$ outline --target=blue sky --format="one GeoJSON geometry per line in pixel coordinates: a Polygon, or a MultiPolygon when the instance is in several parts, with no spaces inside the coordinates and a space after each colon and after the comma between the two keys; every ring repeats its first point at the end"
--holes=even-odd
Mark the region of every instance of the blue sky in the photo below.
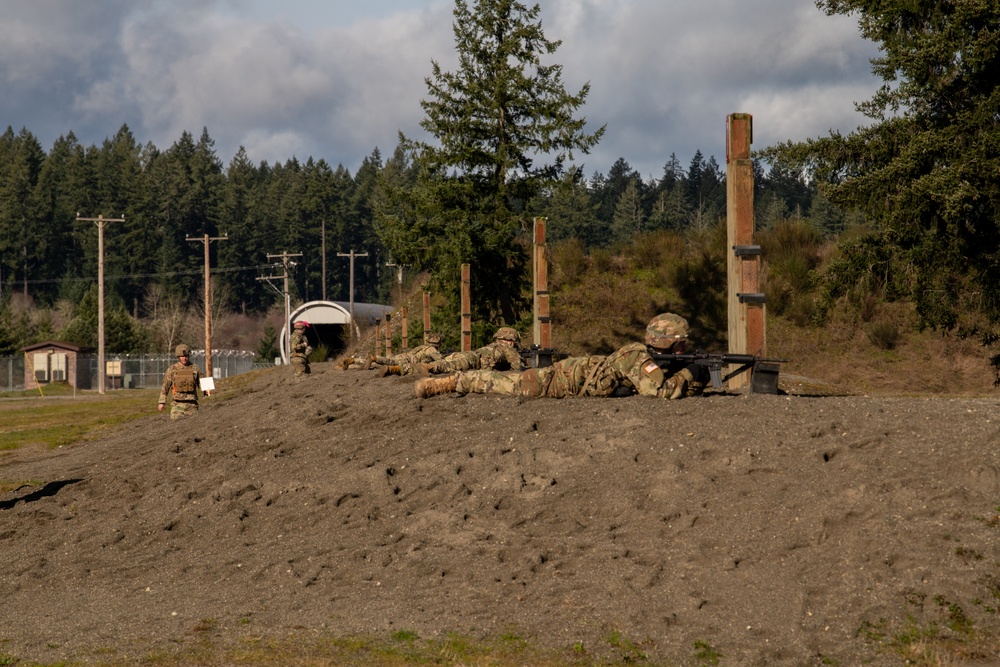
{"type": "MultiPolygon", "coordinates": [[[[58,137],[72,131],[84,145],[99,144],[127,122],[137,139],[167,149],[187,130],[197,137],[206,127],[226,165],[241,145],[255,162],[313,157],[354,170],[377,146],[385,157],[396,147],[398,132],[420,137],[421,104],[432,60],[454,69],[451,0],[0,0],[0,128],[29,129],[47,151],[58,137]]],[[[589,155],[576,157],[587,173],[606,172],[620,156],[647,178],[659,177],[672,152],[686,167],[697,149],[724,165],[725,116],[736,111],[754,115],[754,148],[852,129],[864,121],[853,105],[869,98],[879,85],[869,72],[875,46],[862,40],[853,18],[827,16],[808,0],[544,0],[540,3],[546,36],[564,42],[551,61],[564,65],[563,81],[573,93],[589,81],[592,91],[582,112],[593,130],[606,123],[605,139],[589,155]]]]}

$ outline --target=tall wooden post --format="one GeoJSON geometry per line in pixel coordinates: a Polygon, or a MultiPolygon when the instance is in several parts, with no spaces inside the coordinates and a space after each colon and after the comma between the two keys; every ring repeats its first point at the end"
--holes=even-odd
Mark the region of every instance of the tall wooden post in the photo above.
{"type": "Polygon", "coordinates": [[[383,356],[381,350],[381,330],[381,318],[375,318],[375,333],[374,337],[375,341],[375,348],[373,354],[376,356],[383,356]]]}
{"type": "Polygon", "coordinates": [[[401,350],[404,351],[408,350],[408,326],[407,309],[405,306],[401,308],[401,350]]]}
{"type": "Polygon", "coordinates": [[[390,321],[391,317],[390,313],[385,313],[385,328],[384,332],[385,338],[385,356],[388,357],[392,355],[391,330],[390,321]]]}
{"type": "Polygon", "coordinates": [[[549,293],[547,284],[548,264],[548,259],[546,239],[546,226],[547,218],[537,216],[534,220],[534,259],[533,263],[534,277],[533,328],[533,344],[541,348],[546,349],[551,347],[551,331],[549,301],[549,293]]]}
{"type": "MultiPolygon", "coordinates": [[[[727,211],[728,322],[729,348],[730,353],[766,355],[765,316],[765,298],[760,289],[761,248],[753,243],[754,225],[754,192],[753,163],[750,157],[750,148],[752,141],[752,115],[743,113],[734,113],[727,117],[726,155],[727,211]]],[[[741,374],[730,380],[731,387],[743,387],[750,383],[749,374],[741,374]]]]}
{"type": "Polygon", "coordinates": [[[471,338],[471,291],[470,264],[464,262],[461,266],[461,351],[471,351],[472,347],[471,338]]]}
{"type": "Polygon", "coordinates": [[[423,342],[427,344],[427,337],[431,329],[430,306],[430,294],[427,292],[423,292],[423,342]]]}

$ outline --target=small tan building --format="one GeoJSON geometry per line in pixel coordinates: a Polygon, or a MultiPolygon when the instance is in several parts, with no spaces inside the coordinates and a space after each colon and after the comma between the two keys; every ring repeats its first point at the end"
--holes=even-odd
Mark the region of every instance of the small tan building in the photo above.
{"type": "Polygon", "coordinates": [[[25,390],[31,390],[55,382],[67,382],[72,386],[83,389],[91,388],[89,363],[83,358],[89,350],[70,343],[57,341],[46,341],[21,348],[25,355],[25,390]]]}

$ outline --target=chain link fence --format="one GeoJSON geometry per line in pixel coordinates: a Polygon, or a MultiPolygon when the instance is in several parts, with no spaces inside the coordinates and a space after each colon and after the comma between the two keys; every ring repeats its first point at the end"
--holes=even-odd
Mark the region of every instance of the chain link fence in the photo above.
{"type": "MultiPolygon", "coordinates": [[[[108,368],[106,390],[159,388],[168,367],[178,361],[173,355],[128,354],[112,354],[105,357],[108,368]]],[[[253,352],[234,350],[212,350],[213,378],[221,379],[272,365],[257,363],[253,352]]],[[[22,391],[25,387],[25,356],[21,355],[13,357],[0,357],[0,391],[22,391]]],[[[98,390],[99,379],[97,354],[77,355],[77,390],[98,390]]],[[[204,371],[205,365],[205,350],[192,350],[191,361],[204,371]]]]}

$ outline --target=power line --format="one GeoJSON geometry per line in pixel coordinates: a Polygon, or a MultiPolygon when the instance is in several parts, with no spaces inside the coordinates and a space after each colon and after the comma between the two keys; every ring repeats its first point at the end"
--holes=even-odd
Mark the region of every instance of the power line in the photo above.
{"type": "MultiPolygon", "coordinates": [[[[105,280],[119,280],[131,278],[146,278],[202,275],[204,270],[193,270],[191,271],[165,272],[158,273],[136,274],[123,274],[108,276],[104,276],[105,280]]],[[[25,282],[28,284],[48,284],[66,282],[89,282],[96,281],[97,277],[65,277],[67,278],[49,279],[37,279],[17,282],[25,282]]],[[[245,271],[257,271],[262,269],[269,268],[270,265],[259,265],[253,266],[227,268],[214,268],[213,273],[229,273],[245,271]]]]}

